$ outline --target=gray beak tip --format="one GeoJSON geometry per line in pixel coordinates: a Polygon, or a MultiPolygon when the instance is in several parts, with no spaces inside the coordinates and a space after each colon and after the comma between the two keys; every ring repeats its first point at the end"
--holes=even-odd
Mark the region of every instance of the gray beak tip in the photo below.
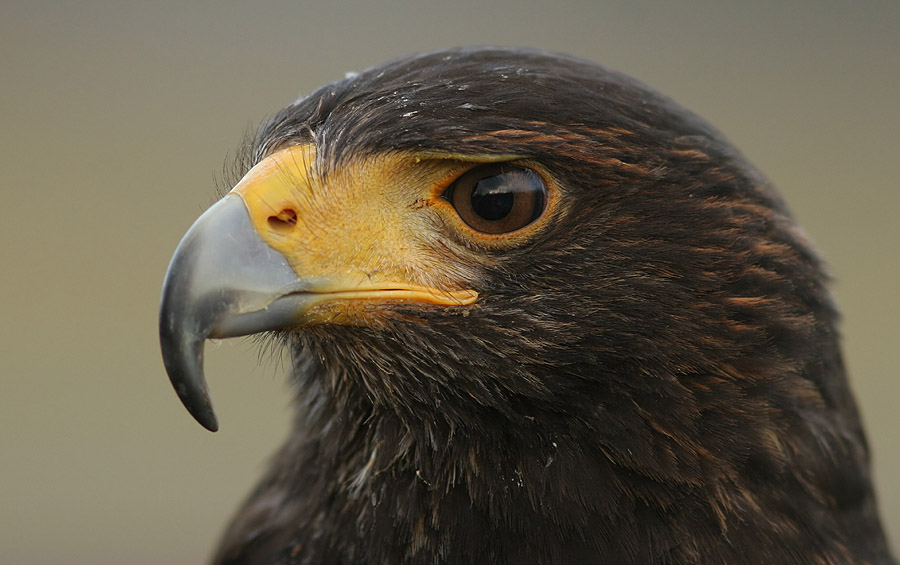
{"type": "Polygon", "coordinates": [[[198,423],[208,430],[214,432],[218,431],[219,426],[215,413],[208,395],[199,396],[182,387],[176,386],[176,392],[185,407],[198,423]]]}
{"type": "Polygon", "coordinates": [[[207,429],[214,432],[218,430],[218,422],[208,393],[203,370],[203,339],[187,339],[178,332],[165,331],[171,326],[163,323],[160,327],[160,340],[164,363],[171,383],[184,406],[197,422],[207,429]]]}

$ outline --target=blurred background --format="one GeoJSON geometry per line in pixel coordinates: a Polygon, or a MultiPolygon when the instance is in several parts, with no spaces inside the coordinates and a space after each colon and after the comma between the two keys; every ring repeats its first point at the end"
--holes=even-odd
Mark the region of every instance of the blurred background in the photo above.
{"type": "Polygon", "coordinates": [[[262,359],[250,341],[234,340],[207,346],[207,372],[222,428],[216,435],[201,429],[180,405],[164,373],[157,342],[157,308],[161,282],[172,252],[186,229],[215,197],[215,179],[246,131],[302,93],[385,60],[411,52],[467,44],[529,45],[584,57],[630,73],[709,119],[771,177],[830,263],[842,311],[847,361],[873,446],[882,513],[896,549],[900,544],[900,374],[900,194],[897,170],[900,148],[900,1],[676,2],[570,0],[506,2],[334,1],[326,3],[258,2],[12,2],[0,6],[0,301],[0,563],[196,563],[206,561],[227,519],[252,486],[287,429],[290,394],[285,385],[283,363],[262,359]]]}

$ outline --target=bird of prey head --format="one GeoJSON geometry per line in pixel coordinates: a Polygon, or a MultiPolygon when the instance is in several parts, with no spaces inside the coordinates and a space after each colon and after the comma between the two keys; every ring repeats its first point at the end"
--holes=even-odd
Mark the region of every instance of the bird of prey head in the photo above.
{"type": "Polygon", "coordinates": [[[244,178],[189,229],[174,255],[163,288],[160,335],[166,368],[180,399],[203,427],[218,428],[203,375],[203,340],[267,332],[291,349],[297,398],[295,427],[270,470],[232,523],[216,560],[231,563],[892,563],[877,515],[864,434],[842,366],[832,304],[820,260],[772,187],[720,134],[696,116],[627,76],[579,59],[523,49],[463,48],[400,58],[324,87],[275,114],[248,146],[244,178]]]}

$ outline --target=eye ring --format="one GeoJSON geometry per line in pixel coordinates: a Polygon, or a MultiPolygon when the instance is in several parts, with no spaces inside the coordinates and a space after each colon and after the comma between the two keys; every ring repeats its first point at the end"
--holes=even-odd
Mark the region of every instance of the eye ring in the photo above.
{"type": "Polygon", "coordinates": [[[507,163],[492,163],[477,166],[467,171],[447,187],[441,196],[451,204],[461,219],[474,230],[488,234],[504,234],[516,231],[525,227],[539,218],[546,208],[547,200],[547,187],[542,177],[533,169],[507,163]]]}

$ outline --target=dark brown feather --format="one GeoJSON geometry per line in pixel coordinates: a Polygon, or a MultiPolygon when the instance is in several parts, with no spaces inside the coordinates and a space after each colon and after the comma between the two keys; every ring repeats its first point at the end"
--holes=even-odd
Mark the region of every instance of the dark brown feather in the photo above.
{"type": "Polygon", "coordinates": [[[314,142],[325,171],[367,154],[402,151],[527,155],[544,165],[559,182],[566,204],[545,230],[522,246],[501,251],[458,246],[448,232],[448,260],[479,265],[479,307],[464,317],[449,310],[415,311],[382,327],[316,327],[281,336],[293,350],[298,412],[294,430],[266,477],[231,524],[216,561],[233,563],[893,563],[880,526],[871,483],[867,446],[839,353],[836,319],[821,262],[771,186],[710,125],[630,78],[579,59],[520,49],[467,48],[401,58],[322,88],[280,112],[262,128],[253,148],[255,160],[285,144],[314,142]]]}

